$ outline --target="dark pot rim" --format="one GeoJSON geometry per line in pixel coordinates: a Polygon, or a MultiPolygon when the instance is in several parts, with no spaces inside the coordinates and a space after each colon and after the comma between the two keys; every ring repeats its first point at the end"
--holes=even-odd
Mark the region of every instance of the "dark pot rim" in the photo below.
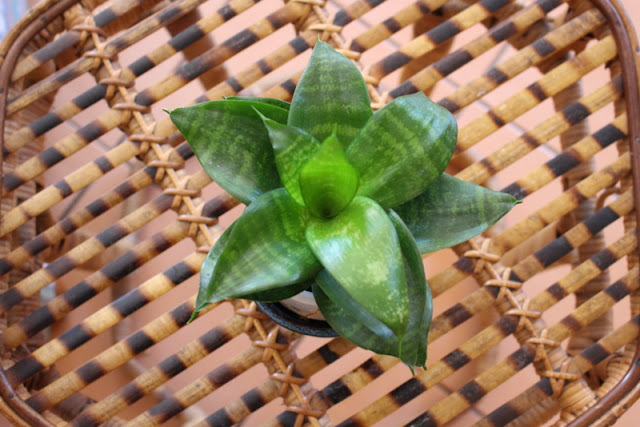
{"type": "Polygon", "coordinates": [[[255,302],[260,310],[270,317],[273,321],[282,326],[293,331],[306,335],[317,337],[328,338],[338,337],[339,335],[326,321],[311,319],[301,316],[278,302],[273,303],[261,302],[255,302]]]}

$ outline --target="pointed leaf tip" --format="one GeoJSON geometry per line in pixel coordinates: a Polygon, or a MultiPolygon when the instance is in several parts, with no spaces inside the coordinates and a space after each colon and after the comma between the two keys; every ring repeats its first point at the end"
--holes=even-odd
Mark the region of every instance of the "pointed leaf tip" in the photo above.
{"type": "Polygon", "coordinates": [[[332,134],[335,126],[337,126],[337,136],[344,148],[348,145],[360,129],[372,115],[368,90],[361,74],[357,67],[347,58],[322,41],[318,41],[314,48],[309,62],[295,90],[291,105],[288,124],[305,130],[322,142],[332,134]]]}
{"type": "Polygon", "coordinates": [[[330,218],[340,213],[351,202],[358,188],[358,175],[354,168],[347,162],[341,144],[333,134],[324,141],[320,147],[302,168],[299,177],[301,194],[308,209],[315,217],[330,218]]]}
{"type": "Polygon", "coordinates": [[[171,119],[192,148],[203,168],[215,182],[243,203],[249,204],[261,194],[282,186],[275,164],[274,154],[264,125],[254,108],[266,116],[284,124],[288,115],[287,110],[268,104],[239,100],[226,100],[224,101],[212,101],[173,110],[170,114],[171,119]]]}
{"type": "Polygon", "coordinates": [[[453,153],[457,137],[457,127],[454,117],[446,110],[428,99],[421,91],[412,95],[396,98],[375,114],[365,125],[346,150],[347,159],[358,171],[361,180],[358,194],[374,199],[385,208],[393,207],[408,201],[420,194],[443,172],[453,153]]]}
{"type": "Polygon", "coordinates": [[[389,217],[395,228],[399,240],[403,258],[403,263],[407,280],[409,320],[405,330],[397,333],[392,331],[368,310],[349,295],[341,284],[324,269],[316,277],[316,282],[313,286],[313,292],[319,307],[330,325],[344,338],[361,347],[382,354],[386,354],[398,357],[413,371],[413,366],[425,367],[427,353],[427,338],[433,310],[432,297],[426,282],[422,260],[418,249],[408,229],[394,212],[390,210],[389,217]]]}
{"type": "Polygon", "coordinates": [[[406,203],[394,209],[410,229],[422,253],[433,252],[437,250],[447,248],[467,240],[481,233],[494,224],[515,206],[519,201],[507,193],[495,191],[451,176],[444,172],[424,193],[406,203]]]}
{"type": "Polygon", "coordinates": [[[234,224],[231,224],[218,238],[209,252],[201,266],[199,288],[195,303],[195,307],[189,322],[192,322],[197,316],[200,311],[210,304],[211,294],[211,290],[209,286],[214,269],[223,250],[225,249],[234,224]]]}

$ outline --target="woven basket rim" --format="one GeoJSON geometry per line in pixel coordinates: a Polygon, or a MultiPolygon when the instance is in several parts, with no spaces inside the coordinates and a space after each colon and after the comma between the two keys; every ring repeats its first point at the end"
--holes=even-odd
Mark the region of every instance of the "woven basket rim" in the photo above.
{"type": "MultiPolygon", "coordinates": [[[[640,117],[640,89],[638,85],[640,74],[640,48],[638,44],[637,33],[629,20],[625,8],[616,0],[592,0],[593,4],[604,14],[608,21],[618,48],[618,54],[622,67],[622,76],[625,89],[625,104],[630,117],[640,117]]],[[[619,402],[632,392],[625,403],[629,406],[640,397],[640,388],[633,389],[640,383],[640,355],[640,340],[636,340],[636,346],[632,362],[627,372],[619,383],[614,386],[599,402],[569,424],[572,427],[587,427],[602,417],[619,402]]],[[[635,211],[636,223],[640,225],[640,210],[637,206],[640,194],[640,121],[629,119],[629,138],[632,157],[632,169],[636,207],[635,211]]],[[[640,238],[640,231],[636,227],[636,234],[640,238]]]]}
{"type": "MultiPolygon", "coordinates": [[[[624,84],[624,98],[628,114],[629,136],[632,158],[632,170],[636,205],[635,214],[637,223],[640,224],[640,211],[637,207],[640,196],[640,121],[630,119],[640,116],[640,47],[638,43],[637,34],[622,4],[616,0],[590,0],[607,19],[618,48],[618,54],[622,67],[622,77],[624,84]]],[[[77,2],[77,0],[44,0],[36,5],[15,24],[0,44],[0,128],[4,129],[7,95],[12,72],[22,51],[31,38],[77,2]]],[[[640,340],[637,340],[633,360],[622,380],[611,389],[600,401],[569,424],[573,427],[581,427],[590,425],[603,417],[617,404],[624,400],[628,407],[640,397],[640,340]]],[[[52,426],[54,425],[28,405],[18,395],[6,377],[4,369],[0,365],[0,396],[8,409],[29,425],[36,426],[52,426]]],[[[0,177],[3,173],[4,150],[0,150],[0,177]]],[[[0,132],[0,146],[4,148],[4,132],[0,132]]],[[[640,228],[636,228],[636,232],[640,241],[640,228]]]]}

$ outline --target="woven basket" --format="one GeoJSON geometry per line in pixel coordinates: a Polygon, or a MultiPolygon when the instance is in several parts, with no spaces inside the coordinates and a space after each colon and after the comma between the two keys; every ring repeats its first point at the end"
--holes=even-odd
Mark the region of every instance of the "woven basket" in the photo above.
{"type": "Polygon", "coordinates": [[[615,0],[260,0],[46,0],[30,11],[6,37],[0,49],[0,117],[2,121],[0,254],[1,412],[14,425],[264,425],[462,425],[611,425],[640,396],[640,288],[637,241],[640,155],[640,109],[637,44],[632,26],[615,0]],[[303,337],[275,325],[249,301],[230,301],[215,305],[186,326],[195,301],[200,265],[213,242],[243,209],[205,174],[163,110],[237,94],[290,99],[312,47],[321,37],[354,61],[366,78],[374,110],[400,95],[423,91],[457,116],[460,128],[457,151],[449,171],[457,177],[509,193],[524,201],[484,236],[424,258],[436,312],[429,337],[428,369],[412,373],[396,358],[368,353],[343,340],[303,337]]]}

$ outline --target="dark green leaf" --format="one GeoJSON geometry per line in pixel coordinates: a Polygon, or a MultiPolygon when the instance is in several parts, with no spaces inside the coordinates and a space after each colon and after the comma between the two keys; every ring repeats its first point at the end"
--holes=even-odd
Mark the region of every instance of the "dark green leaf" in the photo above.
{"type": "Polygon", "coordinates": [[[209,301],[214,302],[229,298],[243,298],[248,295],[284,287],[305,281],[315,276],[321,268],[305,239],[305,229],[308,218],[308,211],[294,201],[284,187],[267,193],[257,198],[234,224],[233,229],[213,271],[207,292],[211,295],[209,301]]]}
{"type": "MultiPolygon", "coordinates": [[[[344,338],[361,348],[373,351],[379,354],[385,354],[399,357],[400,353],[397,338],[393,332],[387,328],[387,333],[382,332],[383,330],[372,331],[372,327],[376,322],[380,323],[376,318],[374,322],[367,322],[360,319],[369,312],[361,308],[359,310],[352,310],[351,307],[344,308],[328,296],[323,290],[318,281],[311,286],[315,300],[320,310],[330,326],[344,338]]],[[[344,304],[345,300],[337,300],[344,304]]]]}
{"type": "Polygon", "coordinates": [[[336,137],[332,135],[323,142],[320,148],[302,168],[299,175],[299,186],[304,203],[312,214],[319,217],[330,218],[340,213],[352,200],[358,188],[358,174],[345,158],[342,147],[336,137]]]}
{"type": "Polygon", "coordinates": [[[385,208],[393,207],[410,200],[420,194],[443,172],[453,153],[457,137],[457,127],[454,117],[445,109],[429,100],[421,91],[412,95],[396,98],[375,114],[366,124],[346,150],[346,157],[360,175],[360,186],[357,194],[372,198],[385,208]]]}
{"type": "Polygon", "coordinates": [[[293,97],[289,117],[288,124],[305,130],[322,142],[335,131],[340,142],[346,147],[372,114],[368,92],[366,85],[359,70],[349,59],[337,52],[326,43],[318,41],[314,49],[310,60],[298,84],[293,97]]]}
{"type": "MultiPolygon", "coordinates": [[[[392,346],[392,341],[397,339],[395,333],[366,308],[359,304],[333,276],[324,268],[315,278],[315,282],[322,290],[322,291],[330,300],[335,302],[336,308],[331,304],[324,305],[332,310],[340,309],[340,313],[336,312],[336,316],[344,317],[345,313],[348,313],[349,321],[345,324],[338,324],[339,328],[349,330],[352,322],[365,325],[369,335],[372,334],[376,337],[376,342],[372,342],[368,345],[376,345],[380,349],[384,348],[387,355],[389,351],[393,351],[392,346]],[[379,340],[384,342],[377,342],[379,340]]],[[[349,339],[349,335],[344,335],[338,331],[343,337],[349,339]]],[[[322,313],[325,314],[321,305],[319,307],[322,313]]],[[[370,346],[365,348],[373,350],[370,346]]]]}
{"type": "Polygon", "coordinates": [[[481,186],[461,180],[443,173],[425,192],[414,199],[394,209],[407,225],[414,237],[421,252],[426,253],[449,247],[465,241],[479,234],[487,229],[513,208],[515,204],[519,203],[515,198],[508,194],[491,190],[481,186]]]}
{"type": "Polygon", "coordinates": [[[243,101],[258,102],[275,106],[289,111],[291,105],[289,102],[274,98],[258,97],[233,96],[232,96],[230,97],[226,97],[225,100],[234,100],[243,101]]]}
{"type": "Polygon", "coordinates": [[[265,118],[264,123],[267,128],[274,151],[277,168],[281,179],[285,187],[291,195],[299,204],[304,205],[304,201],[300,192],[300,184],[299,177],[301,169],[307,162],[320,148],[320,142],[308,133],[298,128],[287,126],[265,118]]]}
{"type": "Polygon", "coordinates": [[[314,253],[321,263],[355,301],[395,332],[402,334],[405,330],[409,315],[406,278],[404,272],[400,247],[395,230],[387,214],[376,202],[364,197],[356,197],[344,211],[334,218],[326,220],[317,218],[310,219],[306,234],[307,240],[314,253]]]}
{"type": "Polygon", "coordinates": [[[261,119],[254,108],[267,117],[281,123],[286,123],[288,114],[286,110],[275,106],[258,102],[230,100],[226,101],[213,101],[176,109],[169,113],[173,122],[189,143],[205,171],[223,188],[243,203],[248,204],[261,194],[282,186],[276,169],[273,151],[267,132],[261,119]]]}
{"type": "Polygon", "coordinates": [[[354,301],[341,287],[339,283],[324,270],[317,275],[313,290],[316,301],[322,313],[332,327],[342,336],[356,345],[380,354],[386,354],[398,357],[409,366],[425,366],[427,350],[427,337],[432,315],[432,300],[430,291],[426,283],[422,260],[417,247],[410,233],[399,217],[391,212],[390,217],[398,234],[403,257],[408,286],[410,317],[405,333],[399,336],[386,327],[366,309],[354,301]]]}
{"type": "Polygon", "coordinates": [[[400,358],[410,366],[425,366],[427,355],[427,339],[433,312],[432,296],[426,279],[420,251],[409,229],[395,212],[390,211],[389,216],[395,228],[403,255],[409,295],[410,315],[406,333],[403,337],[400,358]]]}
{"type": "Polygon", "coordinates": [[[209,291],[209,283],[211,279],[212,273],[216,265],[220,255],[226,246],[234,224],[231,224],[222,234],[214,244],[201,266],[199,288],[195,304],[195,308],[189,321],[190,322],[194,320],[200,311],[210,304],[210,299],[211,295],[209,291]]]}

